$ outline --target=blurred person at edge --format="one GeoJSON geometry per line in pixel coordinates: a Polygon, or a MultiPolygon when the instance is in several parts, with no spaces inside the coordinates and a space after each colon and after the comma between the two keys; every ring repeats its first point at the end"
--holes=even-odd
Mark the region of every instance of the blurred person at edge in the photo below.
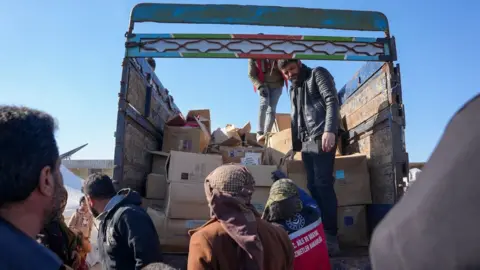
{"type": "Polygon", "coordinates": [[[56,212],[53,219],[47,224],[45,226],[38,236],[38,241],[47,247],[60,257],[64,264],[75,270],[88,270],[86,259],[87,254],[90,252],[91,248],[89,241],[85,239],[81,232],[76,233],[68,228],[65,222],[63,214],[67,204],[68,198],[68,191],[64,188],[59,196],[61,200],[60,208],[56,212]]]}
{"type": "Polygon", "coordinates": [[[0,234],[2,241],[0,241],[0,269],[14,269],[18,270],[35,269],[40,270],[65,269],[60,258],[47,248],[37,242],[35,238],[42,228],[52,220],[61,207],[61,194],[63,190],[63,179],[60,170],[61,163],[55,137],[56,125],[55,120],[47,113],[26,107],[6,106],[0,106],[0,234]]]}
{"type": "Polygon", "coordinates": [[[343,131],[340,114],[338,97],[333,77],[328,70],[322,67],[310,68],[295,59],[283,59],[278,61],[278,67],[292,84],[290,88],[292,128],[292,152],[301,151],[306,172],[308,189],[320,208],[329,254],[333,256],[338,254],[339,248],[337,237],[337,200],[334,185],[335,178],[333,177],[336,143],[341,131],[343,131]]]}

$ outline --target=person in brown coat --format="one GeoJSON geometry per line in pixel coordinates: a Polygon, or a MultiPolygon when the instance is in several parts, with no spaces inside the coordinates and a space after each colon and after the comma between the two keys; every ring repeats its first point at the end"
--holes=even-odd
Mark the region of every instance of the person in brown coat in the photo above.
{"type": "Polygon", "coordinates": [[[218,167],[205,179],[205,190],[212,217],[205,225],[189,232],[191,237],[189,249],[188,264],[188,270],[194,270],[207,269],[212,270],[237,269],[260,270],[293,270],[294,254],[293,247],[287,233],[279,226],[273,225],[261,219],[259,214],[250,203],[255,184],[253,177],[245,166],[229,164],[218,167]]]}
{"type": "Polygon", "coordinates": [[[76,211],[71,217],[68,223],[68,228],[77,233],[81,232],[86,239],[90,239],[92,229],[93,225],[93,216],[88,209],[88,207],[86,203],[86,199],[83,195],[80,200],[80,207],[76,211]]]}

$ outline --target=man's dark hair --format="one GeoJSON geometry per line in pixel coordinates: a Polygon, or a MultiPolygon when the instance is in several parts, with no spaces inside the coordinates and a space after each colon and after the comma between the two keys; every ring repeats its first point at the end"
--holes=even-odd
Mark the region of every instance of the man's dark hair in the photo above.
{"type": "Polygon", "coordinates": [[[83,193],[95,199],[109,199],[116,195],[116,192],[112,180],[108,175],[100,173],[95,173],[90,175],[84,184],[83,189],[83,193]]]}
{"type": "Polygon", "coordinates": [[[0,106],[0,206],[9,203],[19,202],[27,199],[30,195],[38,186],[40,173],[43,168],[47,166],[51,167],[52,172],[57,169],[57,162],[59,157],[59,153],[55,136],[55,132],[57,127],[54,119],[48,114],[44,112],[26,107],[8,106],[0,106]]]}
{"type": "Polygon", "coordinates": [[[281,69],[285,68],[288,64],[293,62],[298,63],[298,60],[296,59],[279,59],[281,60],[277,60],[277,65],[279,69],[281,69]]]}
{"type": "Polygon", "coordinates": [[[85,204],[86,201],[85,196],[82,196],[79,201],[79,203],[80,205],[83,201],[85,204]]]}
{"type": "Polygon", "coordinates": [[[176,268],[174,268],[168,265],[163,263],[158,262],[156,263],[152,263],[142,268],[142,270],[176,270],[176,268]]]}

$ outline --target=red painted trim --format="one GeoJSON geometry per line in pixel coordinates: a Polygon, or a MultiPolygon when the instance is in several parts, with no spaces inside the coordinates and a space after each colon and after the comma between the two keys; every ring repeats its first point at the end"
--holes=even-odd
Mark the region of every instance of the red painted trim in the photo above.
{"type": "Polygon", "coordinates": [[[239,58],[243,58],[260,59],[289,59],[293,58],[293,55],[289,54],[255,54],[243,53],[239,53],[237,54],[239,58]]]}
{"type": "Polygon", "coordinates": [[[303,36],[301,35],[273,35],[267,34],[263,35],[253,34],[234,34],[232,35],[234,39],[254,39],[273,40],[302,40],[303,36]]]}

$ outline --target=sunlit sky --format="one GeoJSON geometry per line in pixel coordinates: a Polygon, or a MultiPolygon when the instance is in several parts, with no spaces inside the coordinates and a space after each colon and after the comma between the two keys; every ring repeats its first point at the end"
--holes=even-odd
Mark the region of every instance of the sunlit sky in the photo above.
{"type": "MultiPolygon", "coordinates": [[[[0,103],[25,105],[47,111],[59,120],[59,130],[57,136],[60,150],[64,152],[85,143],[90,144],[73,157],[77,159],[113,159],[116,117],[122,58],[124,54],[124,34],[127,29],[130,9],[139,1],[114,0],[96,1],[34,1],[19,0],[0,2],[0,23],[3,27],[0,45],[0,103]]],[[[389,18],[392,34],[396,36],[398,53],[402,71],[403,95],[407,120],[406,141],[411,161],[425,161],[433,150],[449,119],[461,105],[480,91],[475,81],[480,74],[478,46],[480,39],[478,34],[480,2],[476,1],[403,1],[370,0],[278,1],[244,0],[242,4],[274,5],[382,11],[389,18]]],[[[164,85],[170,90],[178,106],[185,112],[191,109],[210,108],[213,128],[228,124],[241,125],[250,120],[255,128],[257,124],[258,99],[247,76],[247,60],[157,59],[157,74],[164,85]]],[[[259,33],[372,36],[372,33],[345,32],[287,28],[233,26],[145,24],[137,28],[141,33],[259,33]]],[[[306,61],[307,65],[327,67],[334,76],[339,88],[350,79],[362,63],[344,62],[306,61]]],[[[289,112],[289,102],[285,91],[278,105],[278,112],[289,112]]],[[[200,1],[204,3],[223,3],[220,1],[200,1]]],[[[199,3],[186,0],[182,3],[199,3]]]]}

